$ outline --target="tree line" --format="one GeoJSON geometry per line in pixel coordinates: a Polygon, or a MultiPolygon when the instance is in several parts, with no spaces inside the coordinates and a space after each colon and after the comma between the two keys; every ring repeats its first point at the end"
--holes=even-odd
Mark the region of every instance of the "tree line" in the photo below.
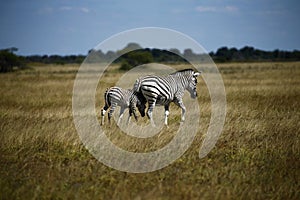
{"type": "Polygon", "coordinates": [[[14,47],[6,49],[4,49],[0,50],[0,73],[2,73],[9,72],[14,70],[14,68],[23,69],[27,67],[25,58],[21,56],[17,56],[14,52],[16,52],[18,49],[14,47]]]}
{"type": "Polygon", "coordinates": [[[243,62],[262,61],[299,61],[300,59],[300,52],[299,50],[289,51],[284,51],[276,49],[277,50],[271,51],[267,51],[256,49],[253,47],[246,46],[240,49],[224,47],[219,48],[216,52],[216,53],[213,52],[209,53],[209,54],[215,62],[243,62]]]}
{"type": "MultiPolygon", "coordinates": [[[[120,51],[109,51],[105,53],[100,50],[90,49],[87,58],[92,57],[96,58],[95,61],[103,60],[107,61],[114,60],[113,63],[121,65],[120,70],[129,70],[135,66],[151,62],[162,63],[178,64],[187,62],[185,58],[189,58],[189,60],[197,59],[207,57],[207,54],[198,54],[189,49],[185,49],[182,53],[177,49],[173,49],[165,50],[153,48],[141,48],[140,44],[130,43],[120,51]]],[[[253,47],[246,46],[240,49],[224,47],[219,48],[216,52],[210,52],[209,55],[215,62],[243,62],[266,61],[300,61],[300,50],[288,51],[277,50],[271,51],[267,51],[256,49],[253,47]]],[[[8,72],[13,70],[14,68],[21,69],[25,68],[30,63],[59,64],[79,64],[83,62],[86,57],[85,55],[69,55],[65,56],[57,55],[39,55],[21,56],[16,54],[17,48],[13,47],[13,48],[4,49],[0,50],[0,72],[8,72]]]]}

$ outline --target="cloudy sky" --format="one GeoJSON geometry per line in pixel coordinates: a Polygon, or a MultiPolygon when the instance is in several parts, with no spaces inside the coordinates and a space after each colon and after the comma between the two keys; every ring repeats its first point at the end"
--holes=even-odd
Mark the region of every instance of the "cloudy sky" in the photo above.
{"type": "Polygon", "coordinates": [[[25,0],[12,0],[8,1],[1,1],[0,12],[0,49],[7,48],[13,46],[19,48],[18,54],[26,55],[39,54],[59,54],[63,55],[76,54],[86,54],[88,50],[113,35],[126,30],[141,27],[159,27],[177,30],[193,38],[208,51],[216,51],[219,47],[224,46],[241,48],[246,45],[265,50],[272,50],[276,49],[289,50],[300,49],[300,1],[296,0],[125,0],[25,0]]]}

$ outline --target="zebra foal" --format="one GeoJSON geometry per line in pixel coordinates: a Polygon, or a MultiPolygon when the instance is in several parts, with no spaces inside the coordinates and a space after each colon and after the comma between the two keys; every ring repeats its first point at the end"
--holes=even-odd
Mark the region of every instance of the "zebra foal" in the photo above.
{"type": "Polygon", "coordinates": [[[129,116],[127,121],[127,125],[128,124],[133,113],[135,119],[137,120],[136,110],[135,107],[137,107],[142,117],[146,116],[145,115],[145,103],[146,103],[143,97],[142,97],[138,94],[134,93],[131,89],[125,89],[118,87],[115,86],[107,89],[104,95],[105,104],[103,108],[101,110],[101,125],[105,124],[104,123],[104,118],[106,111],[110,108],[109,112],[108,113],[108,120],[110,125],[110,123],[111,117],[116,107],[119,106],[121,107],[120,110],[119,118],[117,124],[119,127],[120,122],[123,117],[124,112],[128,107],[129,109],[129,116]]]}
{"type": "Polygon", "coordinates": [[[201,74],[191,69],[186,69],[184,70],[177,71],[166,76],[150,75],[138,78],[134,85],[133,90],[134,92],[141,93],[145,98],[148,103],[147,115],[150,120],[152,126],[155,126],[152,115],[153,110],[156,105],[163,105],[165,109],[165,125],[168,125],[169,107],[170,103],[173,102],[182,109],[181,117],[181,121],[185,121],[185,115],[186,109],[184,105],[182,100],[185,89],[189,92],[191,96],[194,100],[197,96],[196,86],[197,82],[197,77],[201,74]]]}

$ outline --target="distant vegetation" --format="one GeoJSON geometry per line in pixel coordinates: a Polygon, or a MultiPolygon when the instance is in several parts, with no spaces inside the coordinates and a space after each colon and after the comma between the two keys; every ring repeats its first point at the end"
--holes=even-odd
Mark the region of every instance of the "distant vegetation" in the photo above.
{"type": "Polygon", "coordinates": [[[48,55],[33,55],[29,56],[26,56],[25,58],[27,62],[31,62],[49,64],[71,64],[82,63],[84,60],[86,56],[82,55],[66,55],[68,56],[52,55],[48,56],[48,55]]]}
{"type": "Polygon", "coordinates": [[[14,52],[18,50],[18,49],[14,47],[12,48],[0,50],[0,72],[3,73],[13,71],[14,67],[15,68],[21,69],[26,68],[26,62],[23,56],[17,56],[14,52]]]}
{"type": "Polygon", "coordinates": [[[213,59],[216,62],[236,62],[267,61],[299,61],[300,59],[300,52],[299,50],[289,51],[276,50],[272,51],[265,51],[253,48],[253,47],[246,46],[240,49],[234,48],[221,47],[215,52],[217,53],[211,52],[210,55],[213,59]]]}
{"type": "MultiPolygon", "coordinates": [[[[99,59],[97,60],[114,60],[114,63],[121,64],[120,70],[127,70],[139,65],[152,62],[164,63],[177,64],[182,64],[187,63],[186,57],[190,60],[198,60],[200,59],[204,61],[207,59],[207,54],[198,54],[192,51],[192,49],[185,49],[182,53],[177,49],[164,50],[153,48],[141,48],[138,44],[134,43],[129,43],[125,48],[117,52],[109,51],[105,54],[100,50],[91,50],[88,52],[99,59]]],[[[271,51],[265,51],[253,48],[253,47],[246,46],[240,49],[224,47],[219,48],[216,52],[211,52],[208,54],[214,61],[218,63],[233,62],[252,62],[259,61],[257,62],[274,61],[300,61],[300,50],[288,51],[277,50],[271,51]]]]}
{"type": "MultiPolygon", "coordinates": [[[[111,51],[104,53],[100,50],[91,49],[88,53],[90,56],[96,58],[95,61],[102,59],[106,61],[114,61],[113,63],[121,65],[120,70],[128,70],[138,65],[153,62],[178,64],[187,62],[183,57],[191,59],[191,60],[196,59],[203,58],[203,55],[195,53],[190,49],[185,49],[182,53],[177,49],[164,50],[153,48],[142,48],[139,44],[133,43],[129,43],[126,47],[121,50],[115,52],[111,51]]],[[[246,46],[240,49],[224,47],[219,48],[216,52],[210,52],[209,55],[216,63],[233,62],[243,62],[266,61],[300,61],[300,50],[288,51],[277,50],[271,51],[267,51],[256,49],[253,47],[246,46]]],[[[61,64],[79,64],[83,62],[86,57],[85,55],[69,55],[65,56],[55,55],[41,55],[17,56],[14,52],[18,50],[17,48],[10,48],[8,49],[0,50],[0,72],[7,72],[12,71],[14,67],[20,68],[24,67],[28,63],[61,64]]]]}

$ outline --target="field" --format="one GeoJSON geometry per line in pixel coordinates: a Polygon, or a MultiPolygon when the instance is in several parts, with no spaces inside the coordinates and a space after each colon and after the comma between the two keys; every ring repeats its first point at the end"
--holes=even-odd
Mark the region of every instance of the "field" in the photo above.
{"type": "MultiPolygon", "coordinates": [[[[276,63],[238,63],[218,64],[224,81],[227,98],[227,112],[225,125],[222,134],[213,150],[204,159],[199,159],[198,155],[203,137],[207,130],[210,117],[210,99],[204,83],[200,77],[198,90],[201,115],[200,130],[192,144],[182,157],[163,169],[149,173],[135,174],[118,171],[102,164],[90,154],[81,142],[74,126],[72,112],[72,100],[73,84],[79,65],[48,65],[44,66],[34,65],[31,69],[4,74],[0,74],[0,90],[1,94],[0,105],[0,199],[194,199],[300,199],[300,62],[276,63]]],[[[171,140],[180,120],[180,110],[173,106],[170,118],[170,128],[164,130],[162,135],[140,141],[125,135],[113,123],[111,127],[105,126],[112,140],[121,147],[133,151],[151,151],[162,147],[171,140]]],[[[103,104],[102,95],[105,88],[114,84],[122,74],[112,67],[101,82],[102,86],[97,93],[96,107],[98,115],[103,104]]],[[[140,123],[148,123],[145,118],[140,123]]],[[[180,69],[187,66],[175,66],[180,69]]]]}

